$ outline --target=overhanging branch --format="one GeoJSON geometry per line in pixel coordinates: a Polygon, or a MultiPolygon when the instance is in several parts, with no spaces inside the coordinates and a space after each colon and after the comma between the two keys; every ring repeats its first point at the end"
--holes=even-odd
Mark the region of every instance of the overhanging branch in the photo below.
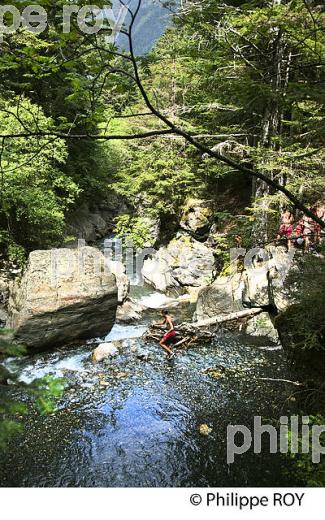
{"type": "Polygon", "coordinates": [[[130,54],[133,67],[135,80],[145,103],[148,109],[162,121],[176,134],[181,136],[201,152],[230,166],[238,171],[257,179],[261,180],[274,189],[284,194],[296,208],[301,210],[306,215],[319,224],[322,229],[325,229],[325,222],[316,215],[307,207],[293,194],[284,186],[280,184],[258,171],[249,168],[241,164],[215,150],[213,150],[198,141],[184,130],[178,127],[157,109],[152,104],[142,82],[139,72],[137,61],[135,56],[132,36],[134,24],[141,7],[142,0],[138,0],[137,6],[134,12],[127,35],[128,37],[130,54]]]}
{"type": "MultiPolygon", "coordinates": [[[[131,21],[128,30],[122,32],[128,37],[130,54],[128,56],[120,53],[115,53],[119,57],[126,58],[132,65],[134,73],[134,77],[124,70],[119,68],[112,68],[108,62],[106,67],[110,73],[119,73],[127,76],[135,82],[143,99],[146,106],[151,114],[155,116],[166,125],[167,129],[161,130],[156,130],[140,133],[124,135],[76,134],[60,132],[52,132],[48,131],[44,132],[40,129],[35,132],[31,132],[25,128],[18,115],[16,116],[26,132],[21,133],[0,135],[0,139],[7,139],[37,137],[47,137],[67,139],[75,139],[80,140],[87,139],[107,141],[112,140],[132,140],[171,135],[179,136],[183,138],[203,154],[220,161],[237,171],[264,182],[275,190],[284,194],[287,198],[294,206],[302,211],[314,221],[318,223],[322,229],[325,229],[325,223],[318,217],[284,186],[266,176],[258,170],[254,170],[214,149],[212,149],[198,140],[204,136],[194,136],[172,122],[169,118],[153,105],[143,85],[140,75],[137,60],[134,53],[133,36],[132,38],[134,24],[141,8],[142,1],[138,0],[136,8],[133,12],[128,8],[131,17],[131,21]]],[[[120,0],[121,4],[125,5],[123,0],[120,0]]],[[[109,52],[114,55],[113,51],[109,52]]]]}
{"type": "Polygon", "coordinates": [[[8,139],[25,138],[36,137],[40,138],[45,137],[53,137],[65,139],[78,139],[83,140],[87,139],[96,140],[134,140],[166,135],[173,134],[173,130],[154,130],[149,132],[126,135],[117,135],[83,134],[68,134],[56,132],[31,132],[12,134],[0,134],[0,139],[8,139]]]}

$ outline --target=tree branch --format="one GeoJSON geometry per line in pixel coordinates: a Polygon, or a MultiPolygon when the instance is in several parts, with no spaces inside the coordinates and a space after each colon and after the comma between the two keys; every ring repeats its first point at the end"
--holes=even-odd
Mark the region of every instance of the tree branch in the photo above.
{"type": "Polygon", "coordinates": [[[14,134],[0,134],[0,139],[9,139],[37,137],[53,137],[65,139],[78,139],[85,140],[83,139],[102,140],[131,140],[140,139],[173,134],[173,130],[169,130],[155,130],[143,133],[134,134],[126,135],[117,135],[83,134],[74,134],[54,132],[30,132],[14,134]]]}
{"type": "MultiPolygon", "coordinates": [[[[147,138],[174,134],[183,138],[203,154],[220,161],[226,164],[236,171],[241,172],[253,178],[259,179],[275,190],[284,194],[291,203],[314,221],[318,223],[322,229],[325,229],[325,223],[307,207],[292,193],[284,186],[257,170],[253,170],[244,164],[236,161],[216,150],[212,149],[198,141],[201,136],[193,136],[175,124],[158,109],[152,104],[143,84],[140,75],[137,60],[135,56],[133,41],[133,30],[135,22],[140,10],[142,2],[138,0],[137,5],[134,11],[127,7],[123,0],[118,1],[127,8],[131,16],[131,20],[128,31],[123,31],[127,36],[129,43],[129,50],[130,54],[127,56],[112,52],[110,54],[126,58],[132,65],[134,73],[134,77],[123,69],[114,69],[108,63],[106,66],[111,73],[120,73],[134,80],[140,92],[146,106],[151,114],[155,116],[166,125],[168,129],[162,130],[155,130],[143,133],[139,133],[128,135],[108,135],[86,134],[77,134],[57,132],[43,132],[40,130],[36,132],[31,132],[24,127],[24,123],[14,114],[22,125],[26,133],[7,134],[0,135],[0,139],[39,137],[57,137],[65,139],[74,139],[117,140],[130,140],[147,138]]],[[[109,50],[102,49],[109,53],[109,50]]]]}
{"type": "Polygon", "coordinates": [[[153,106],[143,85],[140,76],[137,61],[135,57],[132,34],[134,23],[141,6],[141,0],[138,0],[138,4],[133,18],[129,28],[128,35],[130,54],[134,70],[134,77],[140,92],[148,109],[162,121],[176,134],[181,136],[201,152],[214,158],[251,177],[261,180],[274,189],[284,194],[296,208],[301,210],[306,215],[319,224],[325,230],[325,222],[316,215],[308,208],[293,194],[285,187],[258,171],[249,168],[239,163],[215,150],[213,150],[199,142],[183,129],[179,128],[158,110],[153,106]]]}

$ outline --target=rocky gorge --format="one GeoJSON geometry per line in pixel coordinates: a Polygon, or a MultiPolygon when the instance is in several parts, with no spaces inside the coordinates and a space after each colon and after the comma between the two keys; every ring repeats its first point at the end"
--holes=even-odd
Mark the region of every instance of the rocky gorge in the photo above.
{"type": "MultiPolygon", "coordinates": [[[[84,246],[46,251],[35,251],[30,255],[27,267],[23,275],[12,281],[2,282],[3,313],[8,312],[7,327],[14,330],[14,339],[32,349],[40,350],[89,338],[102,336],[110,331],[116,320],[125,323],[140,320],[144,307],[129,298],[130,281],[123,263],[110,258],[94,247],[84,246]]],[[[265,335],[276,341],[280,340],[273,323],[276,314],[285,310],[293,294],[284,283],[293,260],[283,248],[268,247],[261,257],[257,249],[246,266],[241,256],[232,264],[232,273],[216,277],[215,252],[210,237],[212,208],[211,201],[189,200],[184,210],[180,223],[180,229],[172,240],[144,259],[142,271],[143,281],[161,293],[176,295],[176,305],[188,301],[196,304],[193,320],[202,320],[216,316],[222,316],[249,308],[261,308],[261,314],[243,322],[239,319],[237,326],[253,335],[265,335]]]]}
{"type": "MultiPolygon", "coordinates": [[[[198,482],[196,471],[202,472],[201,485],[213,485],[217,482],[232,485],[242,481],[254,483],[256,476],[255,462],[249,457],[241,460],[233,472],[215,471],[218,461],[225,457],[220,426],[234,420],[243,425],[251,415],[282,413],[284,405],[289,413],[295,413],[298,404],[291,399],[291,385],[298,377],[289,365],[278,333],[276,316],[288,306],[294,297],[294,288],[286,283],[288,271],[296,269],[294,261],[284,248],[268,248],[264,251],[238,252],[231,271],[217,275],[215,251],[210,232],[215,232],[210,201],[193,200],[187,202],[178,231],[172,239],[143,256],[142,278],[133,277],[123,257],[117,260],[106,247],[116,239],[111,235],[90,246],[80,242],[65,248],[31,252],[24,272],[8,275],[1,286],[6,313],[6,327],[12,328],[14,341],[27,347],[27,354],[21,358],[10,357],[1,365],[0,378],[8,394],[18,395],[29,404],[30,398],[25,388],[44,378],[64,380],[64,393],[58,404],[58,411],[47,418],[27,417],[28,427],[22,436],[20,447],[21,459],[18,465],[13,448],[1,458],[0,485],[26,485],[30,483],[49,486],[190,485],[198,482]],[[210,323],[208,339],[177,348],[176,360],[168,364],[156,339],[148,337],[147,332],[162,308],[168,308],[177,319],[177,325],[210,323]],[[31,465],[36,439],[45,459],[31,465]],[[50,447],[46,432],[49,427],[56,444],[50,447]],[[208,467],[204,461],[207,445],[210,451],[208,467]],[[155,456],[159,456],[159,470],[153,470],[155,456]],[[13,476],[10,469],[14,466],[20,467],[13,476]],[[227,322],[229,315],[236,318],[227,322]],[[274,381],[284,382],[274,386],[274,381]]],[[[280,457],[275,463],[263,452],[264,464],[274,470],[258,477],[268,486],[283,477],[280,457]]],[[[148,246],[158,239],[156,234],[148,246]]],[[[300,481],[292,477],[293,484],[300,481]]]]}
{"type": "MultiPolygon", "coordinates": [[[[26,2],[18,1],[0,16],[1,58],[0,113],[0,487],[117,487],[198,488],[324,486],[325,449],[319,449],[319,464],[314,463],[315,430],[320,445],[325,447],[325,146],[325,95],[324,84],[325,15],[324,2],[271,0],[262,2],[206,0],[194,1],[112,0],[111,5],[87,6],[76,0],[70,10],[70,1],[44,1],[47,29],[29,32],[27,25],[16,31],[16,14],[26,21],[26,2]],[[245,449],[251,435],[251,449],[245,449]]],[[[96,511],[114,514],[112,501],[86,500],[89,509],[73,499],[70,512],[80,520],[96,511]]],[[[15,502],[8,496],[8,511],[34,519],[45,512],[26,499],[15,502]]],[[[117,515],[127,505],[134,516],[136,502],[118,501],[117,515]]],[[[66,504],[58,500],[50,512],[57,516],[56,508],[67,514],[66,504]]],[[[139,500],[139,512],[145,516],[146,504],[139,500]]],[[[161,508],[177,513],[172,502],[161,508]]]]}

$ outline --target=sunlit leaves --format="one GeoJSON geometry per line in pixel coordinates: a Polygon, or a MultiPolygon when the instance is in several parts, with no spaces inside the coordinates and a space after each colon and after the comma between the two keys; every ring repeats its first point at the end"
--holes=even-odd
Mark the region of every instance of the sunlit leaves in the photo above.
{"type": "Polygon", "coordinates": [[[34,105],[26,98],[17,98],[8,103],[3,101],[0,105],[0,134],[18,134],[45,132],[50,135],[42,137],[33,136],[4,140],[2,151],[2,171],[1,188],[2,212],[26,231],[25,244],[40,244],[45,245],[47,241],[55,243],[62,235],[64,228],[64,212],[69,205],[73,203],[79,191],[77,186],[72,179],[63,173],[59,166],[65,164],[67,157],[67,148],[64,140],[51,135],[51,131],[55,131],[54,123],[50,118],[46,118],[42,109],[34,105]]]}

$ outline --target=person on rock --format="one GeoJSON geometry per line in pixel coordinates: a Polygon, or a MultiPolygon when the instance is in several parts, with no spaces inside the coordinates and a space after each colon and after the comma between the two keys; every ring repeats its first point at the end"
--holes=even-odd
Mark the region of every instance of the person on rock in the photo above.
{"type": "Polygon", "coordinates": [[[304,231],[305,227],[304,218],[304,214],[301,212],[299,216],[299,219],[295,229],[296,242],[297,246],[301,247],[305,250],[305,240],[304,231]]]}
{"type": "MultiPolygon", "coordinates": [[[[325,220],[325,206],[320,204],[317,204],[314,208],[315,215],[320,219],[323,221],[325,220]]],[[[321,227],[318,223],[314,223],[315,240],[316,244],[322,243],[321,242],[322,235],[321,232],[321,227]]]]}
{"type": "Polygon", "coordinates": [[[168,355],[168,360],[172,360],[175,354],[171,349],[169,345],[173,342],[176,337],[176,332],[174,322],[172,317],[167,310],[162,310],[161,312],[163,319],[161,322],[157,322],[152,325],[158,328],[163,327],[165,324],[168,330],[161,340],[160,344],[163,349],[167,351],[168,355]]]}
{"type": "Polygon", "coordinates": [[[293,229],[294,217],[292,213],[289,209],[286,209],[282,215],[281,218],[281,223],[278,236],[278,240],[285,238],[287,241],[287,245],[289,251],[292,248],[293,244],[291,238],[293,233],[293,229]]]}

